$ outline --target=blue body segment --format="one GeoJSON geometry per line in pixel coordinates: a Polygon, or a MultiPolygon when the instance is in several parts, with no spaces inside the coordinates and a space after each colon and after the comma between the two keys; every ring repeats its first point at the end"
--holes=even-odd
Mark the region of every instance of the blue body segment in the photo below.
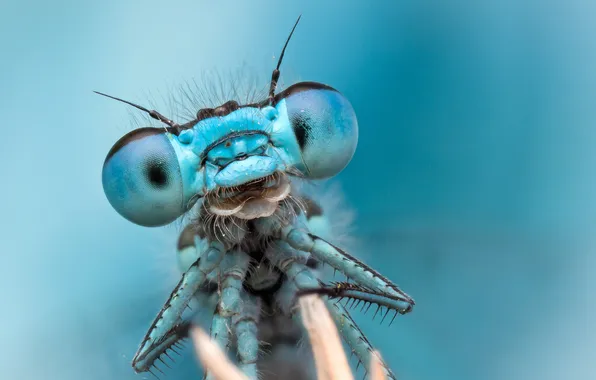
{"type": "MultiPolygon", "coordinates": [[[[219,345],[227,351],[230,341],[230,326],[232,326],[232,318],[241,314],[242,308],[243,281],[249,266],[250,258],[243,252],[235,250],[227,254],[233,259],[229,262],[229,266],[221,272],[221,295],[212,320],[210,332],[211,338],[219,345]]],[[[207,375],[207,380],[216,379],[207,375]]]]}
{"type": "Polygon", "coordinates": [[[272,175],[278,168],[278,161],[271,157],[259,155],[261,156],[251,156],[240,161],[235,161],[224,167],[215,175],[214,181],[217,186],[228,187],[238,186],[251,181],[272,175]]]}
{"type": "Polygon", "coordinates": [[[255,134],[249,135],[245,134],[234,138],[233,137],[218,145],[209,150],[207,154],[207,159],[219,166],[224,166],[230,163],[239,157],[243,157],[255,155],[261,155],[265,152],[268,142],[268,137],[264,134],[255,134]]]}
{"type": "Polygon", "coordinates": [[[258,378],[257,363],[259,352],[258,325],[261,313],[261,300],[254,295],[243,292],[241,296],[242,308],[240,312],[232,322],[232,326],[236,336],[238,349],[237,347],[240,368],[249,378],[253,379],[258,378]]]}
{"type": "MultiPolygon", "coordinates": [[[[212,117],[201,120],[193,126],[194,134],[194,138],[188,147],[196,154],[200,156],[207,154],[213,149],[214,144],[218,146],[217,142],[226,142],[230,136],[245,134],[252,137],[256,132],[266,136],[271,123],[276,120],[276,113],[264,112],[263,109],[255,107],[244,107],[227,114],[229,115],[212,117]]],[[[244,139],[248,142],[251,139],[244,139]]]]}

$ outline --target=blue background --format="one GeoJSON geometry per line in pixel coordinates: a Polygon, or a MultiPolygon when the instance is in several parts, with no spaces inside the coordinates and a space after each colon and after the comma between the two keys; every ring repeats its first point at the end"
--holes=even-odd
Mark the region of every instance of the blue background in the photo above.
{"type": "MultiPolygon", "coordinates": [[[[245,63],[265,87],[292,22],[302,12],[303,18],[289,47],[281,73],[284,86],[301,79],[328,83],[343,92],[351,101],[360,119],[360,143],[352,163],[339,177],[347,202],[356,212],[357,255],[401,285],[417,302],[416,310],[388,328],[359,315],[363,328],[401,379],[587,379],[595,373],[594,289],[596,210],[596,128],[596,33],[593,17],[596,6],[586,0],[550,1],[277,1],[143,1],[20,1],[2,1],[0,12],[1,215],[0,298],[0,378],[5,379],[137,379],[129,363],[143,334],[176,280],[174,244],[179,226],[151,229],[138,227],[121,218],[104,199],[100,177],[103,159],[114,142],[133,127],[127,107],[92,94],[95,89],[146,104],[149,98],[158,102],[172,87],[213,71],[238,71],[245,63]]],[[[189,347],[166,378],[199,378],[189,347]]]]}

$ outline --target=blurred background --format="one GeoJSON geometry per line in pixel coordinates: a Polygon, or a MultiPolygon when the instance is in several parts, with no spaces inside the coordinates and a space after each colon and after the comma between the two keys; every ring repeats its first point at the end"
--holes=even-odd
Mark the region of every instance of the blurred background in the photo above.
{"type": "MultiPolygon", "coordinates": [[[[355,211],[356,254],[391,278],[418,301],[414,313],[401,317],[390,327],[354,312],[367,335],[402,380],[453,379],[594,379],[596,346],[594,291],[596,231],[596,69],[595,4],[581,0],[335,1],[143,1],[3,1],[0,5],[0,148],[1,166],[0,293],[0,378],[5,379],[138,379],[129,364],[144,333],[176,281],[175,243],[179,226],[151,229],[130,224],[116,213],[104,197],[100,177],[103,160],[114,142],[133,127],[129,108],[91,93],[94,89],[145,104],[147,99],[167,97],[172,87],[216,71],[236,71],[244,67],[266,87],[281,48],[298,14],[303,16],[282,65],[282,83],[286,86],[299,79],[330,83],[350,99],[360,120],[360,145],[350,166],[337,177],[348,205],[355,211]]],[[[201,378],[189,346],[164,379],[201,378]]]]}

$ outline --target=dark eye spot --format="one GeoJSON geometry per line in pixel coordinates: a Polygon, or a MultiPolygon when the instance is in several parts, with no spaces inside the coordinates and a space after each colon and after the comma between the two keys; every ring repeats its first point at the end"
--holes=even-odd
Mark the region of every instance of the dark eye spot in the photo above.
{"type": "Polygon", "coordinates": [[[162,162],[155,161],[148,163],[146,171],[146,175],[151,185],[157,188],[161,188],[165,187],[168,183],[168,178],[165,166],[162,162]]]}
{"type": "Polygon", "coordinates": [[[291,113],[290,116],[290,121],[292,126],[299,145],[301,149],[304,149],[310,138],[313,123],[311,119],[308,114],[304,113],[291,113]]]}

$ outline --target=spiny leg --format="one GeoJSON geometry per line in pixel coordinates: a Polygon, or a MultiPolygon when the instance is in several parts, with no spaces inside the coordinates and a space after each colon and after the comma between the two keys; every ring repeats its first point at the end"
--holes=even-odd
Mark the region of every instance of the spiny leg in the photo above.
{"type": "MultiPolygon", "coordinates": [[[[345,341],[350,347],[352,353],[356,355],[359,361],[358,365],[363,364],[366,372],[370,368],[371,358],[374,349],[366,337],[352,318],[344,306],[338,302],[340,301],[326,300],[327,305],[339,331],[345,341]]],[[[381,359],[381,363],[385,371],[387,377],[391,379],[396,379],[395,376],[385,363],[381,359]]]]}
{"type": "MultiPolygon", "coordinates": [[[[187,320],[182,320],[166,335],[159,346],[151,350],[144,360],[147,364],[149,368],[153,367],[163,374],[162,368],[161,370],[157,364],[159,360],[164,367],[171,368],[165,359],[166,356],[172,363],[175,359],[167,352],[170,351],[179,355],[177,349],[181,349],[181,343],[189,337],[190,328],[194,325],[201,325],[200,317],[204,316],[200,313],[195,313],[187,320]]],[[[204,311],[205,310],[214,310],[217,303],[216,294],[218,288],[216,283],[205,281],[194,296],[194,303],[192,310],[204,311]]],[[[210,321],[213,313],[210,311],[209,315],[210,321]]],[[[193,301],[190,301],[189,308],[193,301]]],[[[150,368],[148,372],[152,372],[150,368]]]]}
{"type": "Polygon", "coordinates": [[[382,321],[386,318],[390,311],[394,311],[395,313],[390,323],[391,324],[399,312],[401,305],[403,301],[399,298],[383,293],[378,290],[372,290],[355,283],[347,282],[335,282],[328,285],[322,286],[318,288],[305,289],[299,290],[299,295],[314,294],[325,295],[332,299],[336,299],[340,301],[347,298],[346,307],[351,300],[350,308],[357,307],[363,303],[362,311],[366,306],[366,312],[373,305],[377,306],[373,319],[382,308],[386,308],[385,309],[382,321]]]}
{"type": "MultiPolygon", "coordinates": [[[[368,369],[370,364],[370,356],[373,350],[372,346],[344,307],[338,301],[334,301],[330,299],[324,299],[327,305],[345,342],[349,345],[352,351],[357,356],[359,363],[363,363],[368,369]]],[[[332,292],[325,292],[330,288],[321,285],[313,270],[301,262],[300,256],[292,255],[291,251],[287,250],[278,253],[277,258],[277,265],[280,265],[282,270],[287,276],[289,280],[293,282],[300,291],[296,294],[307,293],[318,293],[325,295],[328,293],[333,296],[332,292]]],[[[387,301],[382,300],[380,295],[377,295],[377,299],[371,297],[369,302],[380,304],[396,311],[399,306],[399,302],[391,302],[391,299],[387,301]]],[[[347,288],[347,289],[342,288],[345,292],[344,297],[356,296],[361,299],[369,294],[366,290],[362,291],[363,294],[358,294],[358,289],[347,288]]],[[[388,377],[394,379],[396,378],[383,361],[382,363],[388,377]]]]}
{"type": "Polygon", "coordinates": [[[242,305],[242,310],[237,316],[233,318],[233,330],[236,336],[237,342],[237,350],[239,361],[239,368],[251,379],[258,379],[257,368],[257,362],[259,351],[258,326],[261,310],[261,299],[244,291],[241,295],[242,305]]]}
{"type": "Polygon", "coordinates": [[[199,259],[188,268],[151,325],[132,361],[132,365],[136,372],[143,372],[148,371],[153,364],[155,358],[152,352],[156,351],[162,351],[162,346],[165,342],[170,340],[172,335],[176,333],[176,328],[182,323],[181,316],[193,296],[204,282],[207,275],[216,267],[217,267],[225,255],[225,250],[222,244],[218,242],[211,242],[207,250],[200,255],[199,259]]]}
{"type": "Polygon", "coordinates": [[[299,307],[298,303],[296,301],[296,296],[299,290],[292,278],[288,278],[289,281],[285,281],[280,288],[276,293],[275,298],[275,307],[279,309],[283,315],[294,316],[296,313],[299,307]]]}
{"type": "Polygon", "coordinates": [[[157,345],[154,346],[136,365],[135,370],[140,373],[141,371],[136,368],[143,368],[142,372],[150,372],[155,375],[152,370],[152,367],[163,374],[163,372],[157,364],[158,359],[165,367],[171,368],[164,359],[163,355],[167,357],[173,362],[174,360],[167,351],[178,353],[177,348],[180,348],[181,341],[189,337],[189,330],[192,324],[192,321],[184,321],[180,320],[171,330],[167,332],[157,345]]]}
{"type": "MultiPolygon", "coordinates": [[[[223,349],[227,351],[230,340],[231,324],[233,317],[239,314],[242,308],[241,294],[244,292],[243,287],[243,282],[247,272],[250,261],[250,257],[242,251],[236,250],[228,252],[226,265],[220,272],[221,276],[221,294],[213,318],[211,326],[211,338],[223,349]]],[[[210,374],[206,374],[206,379],[211,379],[210,374]]]]}
{"type": "Polygon", "coordinates": [[[297,291],[301,289],[314,289],[323,286],[312,268],[308,267],[309,254],[303,251],[300,251],[292,247],[286,241],[276,240],[271,243],[265,254],[269,261],[288,277],[289,282],[283,285],[277,295],[276,300],[282,311],[288,314],[295,315],[296,299],[297,291]]]}
{"type": "MultiPolygon", "coordinates": [[[[213,281],[209,281],[209,277],[213,277],[214,273],[219,271],[214,270],[201,285],[187,306],[192,310],[196,311],[189,319],[184,321],[180,318],[180,322],[172,331],[168,332],[158,347],[152,349],[149,353],[143,360],[146,367],[155,367],[156,371],[163,372],[159,367],[157,361],[161,361],[162,365],[170,369],[166,359],[167,358],[174,363],[174,358],[168,351],[179,354],[177,349],[181,348],[180,344],[185,339],[189,337],[189,330],[191,325],[200,325],[205,326],[204,318],[208,316],[210,325],[214,309],[217,303],[217,296],[218,284],[213,281]],[[209,313],[205,313],[208,309],[209,313]]],[[[195,228],[191,223],[183,229],[180,235],[177,246],[177,260],[181,275],[185,273],[200,257],[209,248],[209,241],[204,238],[198,238],[195,228]]],[[[153,372],[150,368],[148,372],[153,372]]]]}
{"type": "Polygon", "coordinates": [[[401,300],[398,312],[404,314],[410,312],[415,304],[414,300],[405,293],[396,285],[379,273],[352,256],[321,238],[292,226],[288,226],[281,229],[281,238],[294,248],[301,251],[309,252],[318,260],[328,264],[346,275],[358,284],[372,290],[377,290],[384,294],[401,300]]]}

